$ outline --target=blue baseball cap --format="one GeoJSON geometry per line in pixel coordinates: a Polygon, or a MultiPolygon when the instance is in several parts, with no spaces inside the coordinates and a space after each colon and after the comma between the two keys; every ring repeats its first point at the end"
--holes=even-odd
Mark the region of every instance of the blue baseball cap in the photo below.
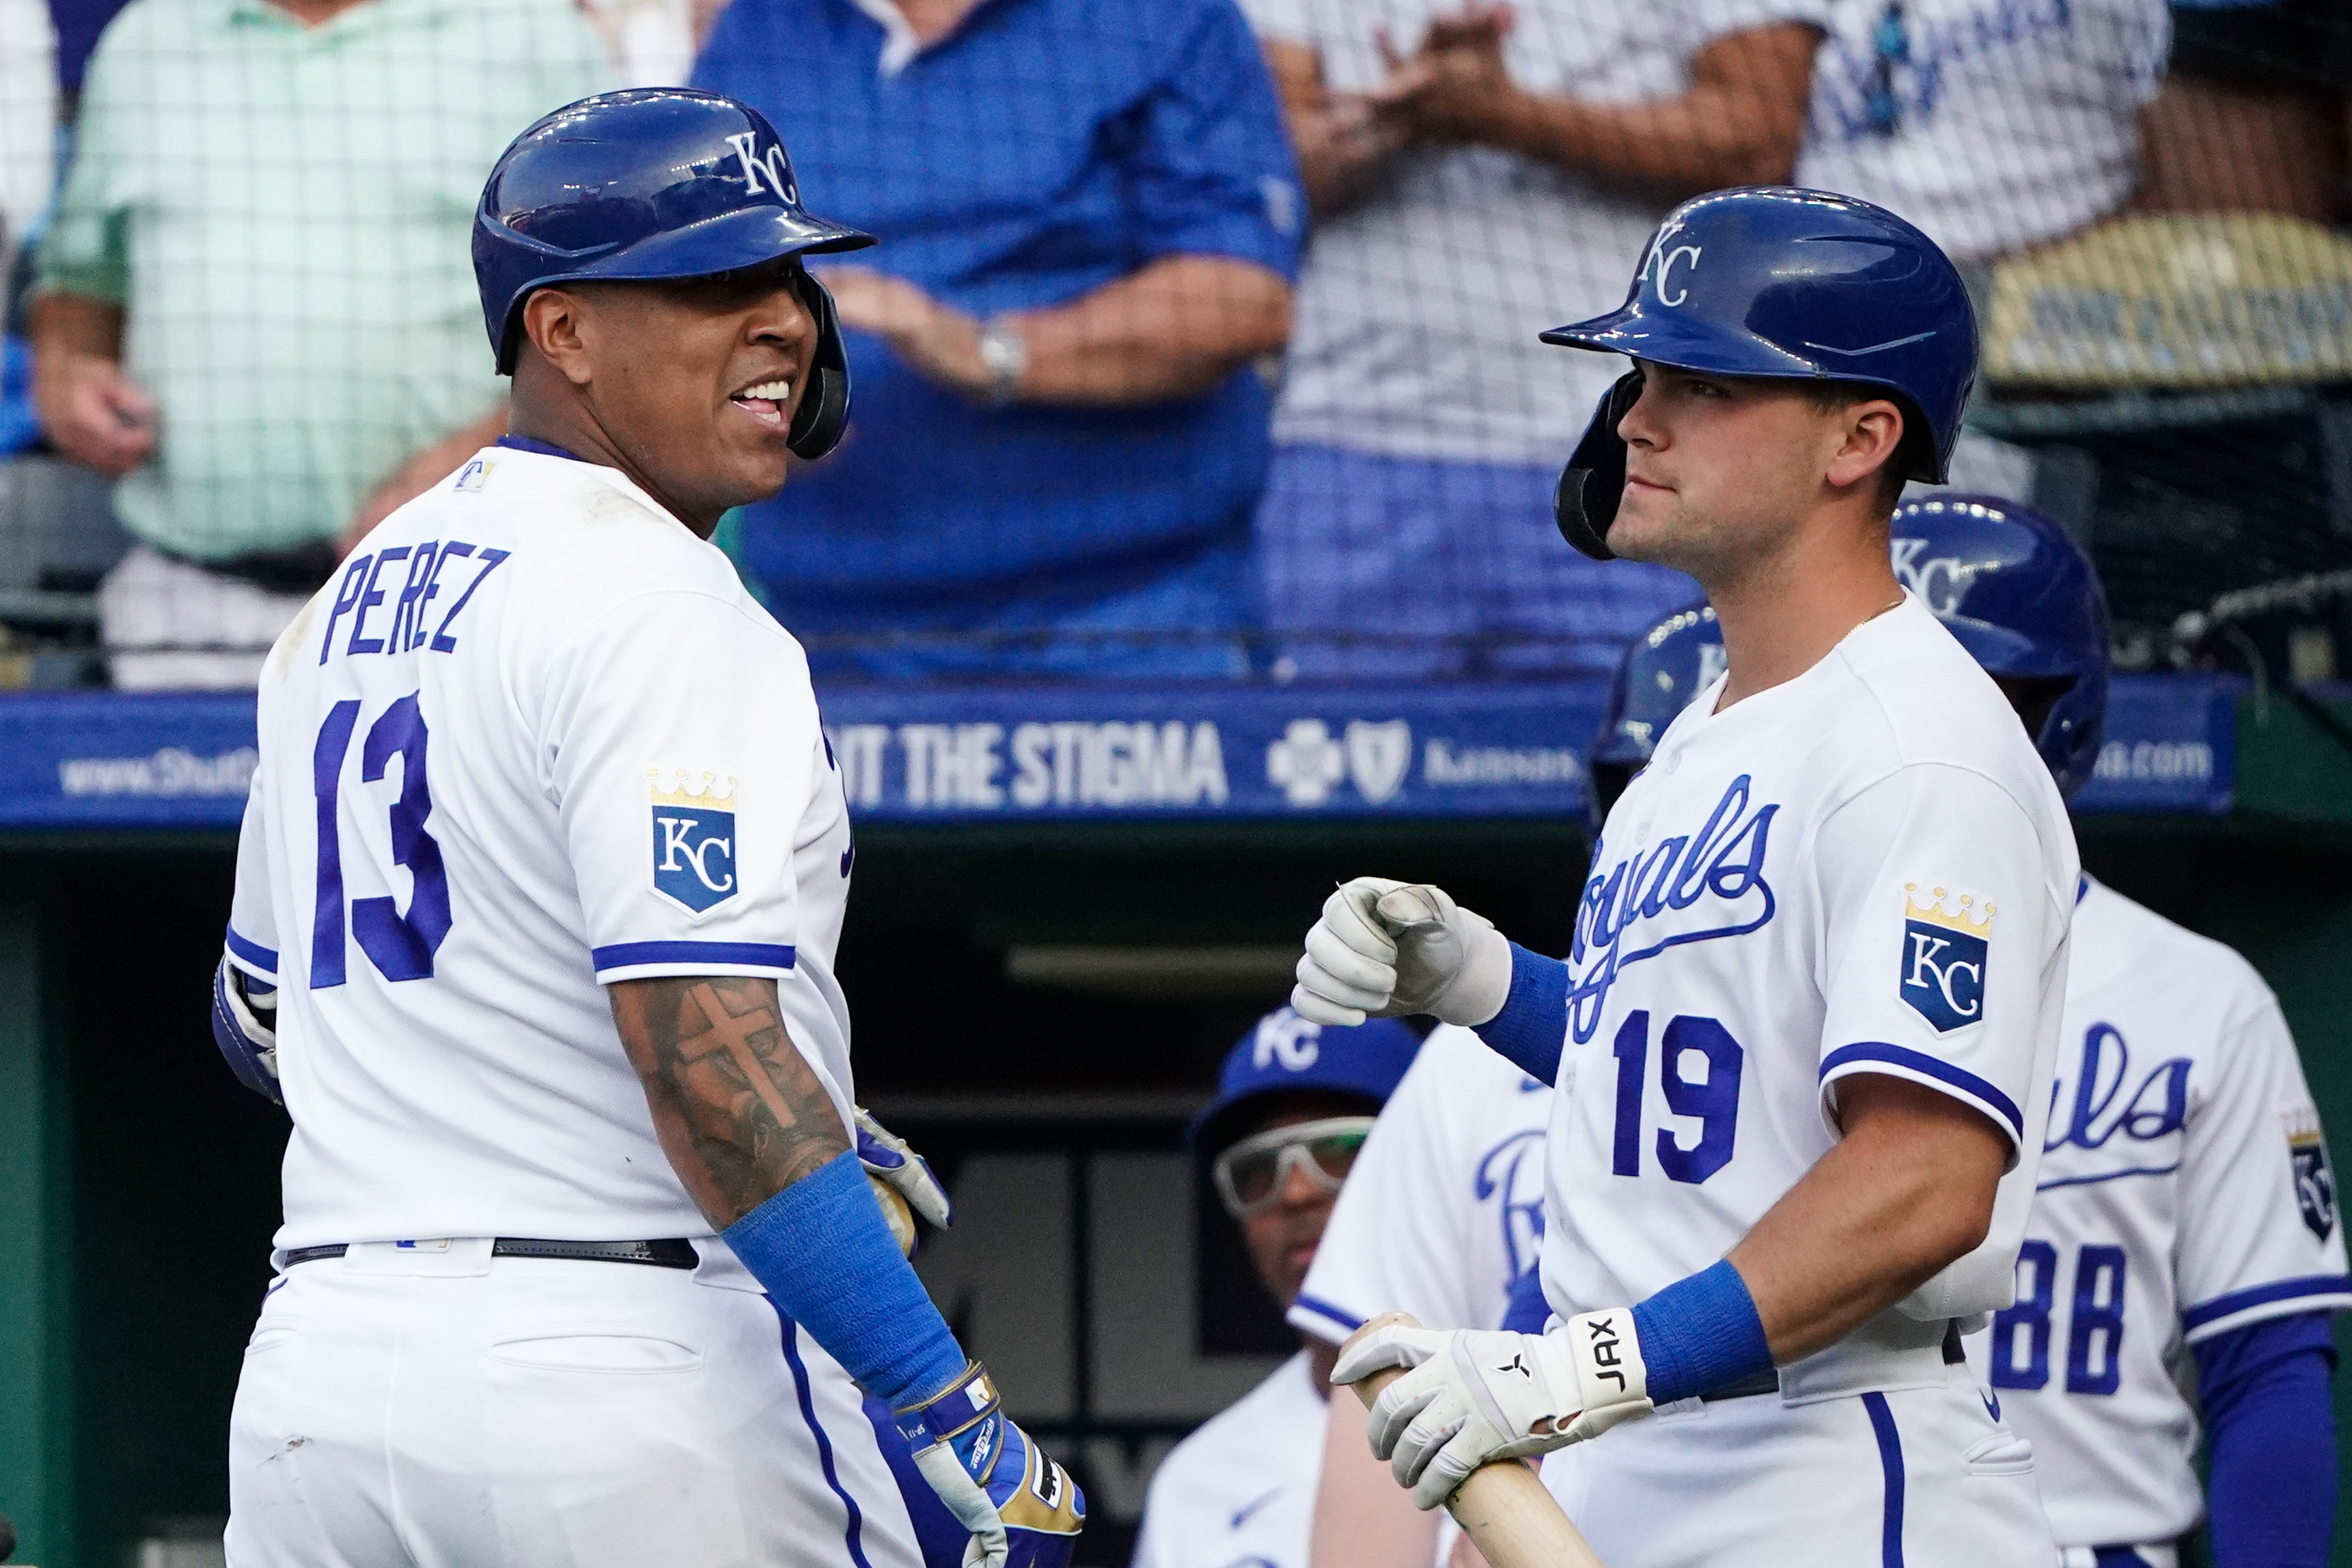
{"type": "Polygon", "coordinates": [[[1213,1154],[1239,1137],[1254,1106],[1273,1096],[1302,1092],[1361,1097],[1375,1111],[1395,1090],[1422,1044],[1422,1036],[1400,1019],[1376,1019],[1350,1028],[1313,1023],[1286,1006],[1265,1016],[1227,1054],[1220,1072],[1218,1099],[1194,1117],[1186,1131],[1186,1146],[1213,1154]]]}

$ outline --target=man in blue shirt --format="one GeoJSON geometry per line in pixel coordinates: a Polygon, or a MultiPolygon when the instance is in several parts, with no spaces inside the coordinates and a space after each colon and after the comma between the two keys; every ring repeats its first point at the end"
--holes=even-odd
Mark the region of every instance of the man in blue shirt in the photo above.
{"type": "Polygon", "coordinates": [[[849,339],[856,392],[851,426],[840,452],[746,517],[745,553],[822,672],[894,676],[1011,671],[1090,675],[1221,675],[1243,673],[1249,518],[1268,462],[1268,396],[1252,363],[1284,346],[1303,206],[1276,99],[1248,27],[1230,0],[733,0],[698,58],[694,84],[750,101],[775,120],[804,180],[843,220],[880,237],[877,266],[826,269],[849,339]]]}

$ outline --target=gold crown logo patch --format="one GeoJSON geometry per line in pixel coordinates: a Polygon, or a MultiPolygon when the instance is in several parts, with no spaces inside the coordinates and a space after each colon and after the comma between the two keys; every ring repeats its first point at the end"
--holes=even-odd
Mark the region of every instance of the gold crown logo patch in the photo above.
{"type": "Polygon", "coordinates": [[[1906,917],[1931,924],[1974,936],[1989,936],[1997,910],[1991,903],[1983,904],[1980,916],[1972,911],[1973,898],[1966,894],[1958,895],[1957,909],[1948,911],[1944,904],[1948,896],[1947,889],[1939,886],[1932,888],[1930,900],[1923,904],[1914,896],[1917,890],[1916,883],[1906,883],[1906,917]]]}
{"type": "Polygon", "coordinates": [[[731,775],[720,781],[712,772],[648,768],[647,772],[653,804],[661,806],[732,810],[737,781],[731,775]],[[665,788],[665,781],[674,781],[675,788],[665,788]]]}

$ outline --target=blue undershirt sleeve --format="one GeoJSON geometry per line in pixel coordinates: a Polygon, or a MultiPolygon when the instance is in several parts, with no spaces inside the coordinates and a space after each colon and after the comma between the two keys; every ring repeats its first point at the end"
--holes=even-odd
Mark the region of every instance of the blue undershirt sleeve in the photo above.
{"type": "Polygon", "coordinates": [[[2193,1344],[2210,1452],[2208,1531],[2216,1568],[2322,1568],[2328,1558],[2337,1487],[2336,1445],[2329,1387],[2336,1359],[2329,1314],[2308,1312],[2215,1334],[2193,1344]]]}
{"type": "Polygon", "coordinates": [[[1507,1331],[1541,1334],[1551,1314],[1551,1308],[1542,1288],[1540,1266],[1530,1266],[1513,1280],[1510,1285],[1504,1319],[1500,1326],[1507,1331]]]}
{"type": "Polygon", "coordinates": [[[856,1153],[846,1152],[778,1193],[727,1228],[721,1235],[781,1311],[805,1329],[865,1389],[899,1409],[917,1404],[954,1384],[967,1365],[964,1354],[893,1238],[856,1153]]]}
{"type": "Polygon", "coordinates": [[[1512,980],[1503,1009],[1493,1019],[1475,1027],[1475,1032],[1492,1049],[1542,1082],[1553,1084],[1565,1043],[1569,972],[1566,965],[1512,944],[1512,980]]]}

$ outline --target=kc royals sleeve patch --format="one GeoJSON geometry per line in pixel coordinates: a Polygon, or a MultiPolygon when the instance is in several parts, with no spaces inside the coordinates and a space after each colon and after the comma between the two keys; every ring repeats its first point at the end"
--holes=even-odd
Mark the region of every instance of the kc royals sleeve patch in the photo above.
{"type": "Polygon", "coordinates": [[[2296,1198],[2305,1227],[2324,1244],[2329,1238],[2336,1224],[2336,1196],[2319,1119],[2315,1110],[2306,1107],[2286,1115],[2285,1121],[2296,1198]]]}
{"type": "Polygon", "coordinates": [[[1939,1032],[1948,1032],[1982,1020],[1990,942],[1997,909],[1988,902],[1979,912],[1970,894],[1950,894],[1945,887],[1934,886],[1927,901],[1919,900],[1917,883],[1905,883],[1905,920],[1898,995],[1939,1032]]]}
{"type": "Polygon", "coordinates": [[[709,771],[653,768],[646,770],[651,793],[652,886],[659,894],[697,917],[735,895],[739,886],[737,875],[736,780],[730,777],[721,779],[709,771]]]}

